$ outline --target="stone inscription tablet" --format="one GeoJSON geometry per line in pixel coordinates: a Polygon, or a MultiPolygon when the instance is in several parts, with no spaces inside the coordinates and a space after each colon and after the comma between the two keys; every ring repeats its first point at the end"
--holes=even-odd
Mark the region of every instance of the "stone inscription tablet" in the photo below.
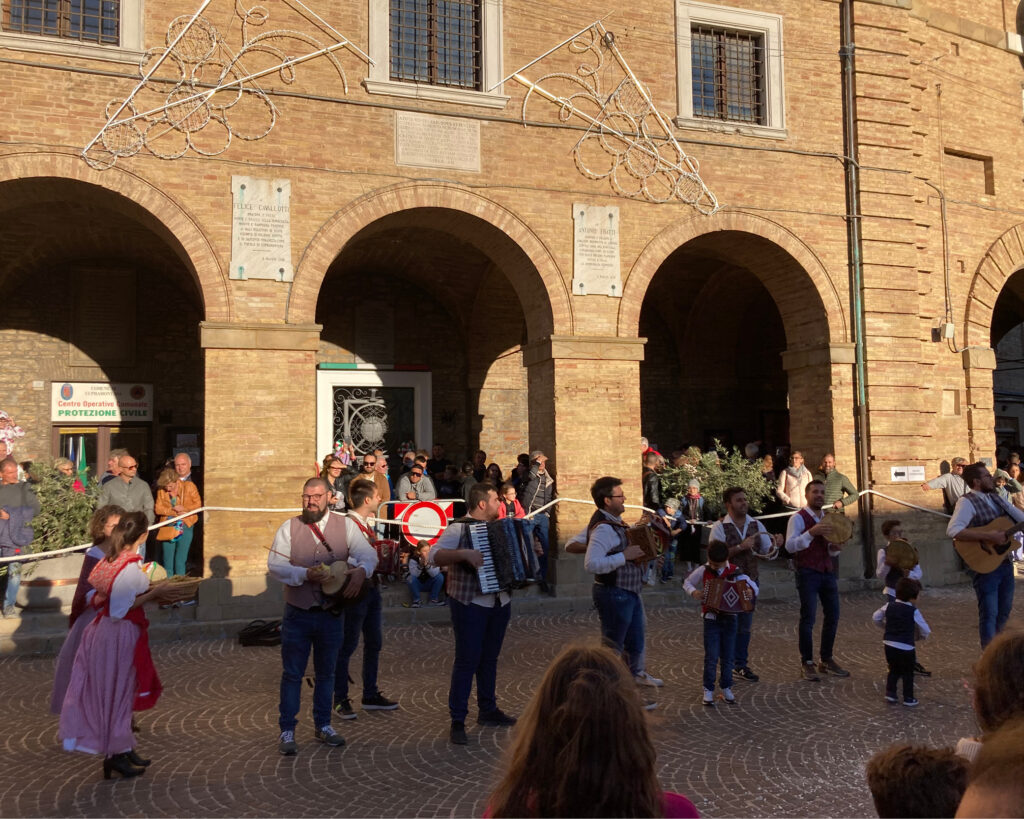
{"type": "Polygon", "coordinates": [[[481,167],[480,154],[480,125],[478,121],[408,112],[396,112],[395,162],[399,165],[472,171],[479,172],[481,167]]]}
{"type": "Polygon", "coordinates": [[[261,179],[245,176],[232,176],[232,253],[230,277],[234,279],[271,279],[281,281],[292,281],[294,273],[291,258],[290,227],[290,179],[261,179]]]}
{"type": "Polygon", "coordinates": [[[622,292],[619,240],[619,208],[614,206],[604,207],[574,203],[573,207],[574,243],[572,294],[577,295],[603,295],[621,298],[622,292]]]}

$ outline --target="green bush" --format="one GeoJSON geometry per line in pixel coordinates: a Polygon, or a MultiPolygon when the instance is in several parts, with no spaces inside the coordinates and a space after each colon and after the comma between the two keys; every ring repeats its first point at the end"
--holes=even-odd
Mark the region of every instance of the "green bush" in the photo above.
{"type": "Polygon", "coordinates": [[[663,495],[667,497],[685,497],[690,480],[696,478],[700,484],[701,493],[705,499],[705,506],[714,517],[720,517],[725,511],[721,493],[727,488],[737,485],[745,490],[750,506],[750,515],[760,514],[774,495],[774,486],[763,477],[761,460],[749,463],[740,451],[735,447],[728,453],[719,441],[714,440],[715,449],[702,454],[695,446],[686,452],[686,463],[677,468],[667,467],[660,475],[663,495]]]}
{"type": "Polygon", "coordinates": [[[32,552],[47,552],[90,542],[88,527],[99,492],[98,482],[94,479],[88,480],[84,492],[76,492],[72,487],[75,479],[64,476],[51,466],[37,464],[32,467],[30,476],[41,506],[41,512],[32,520],[35,536],[30,548],[32,552]]]}

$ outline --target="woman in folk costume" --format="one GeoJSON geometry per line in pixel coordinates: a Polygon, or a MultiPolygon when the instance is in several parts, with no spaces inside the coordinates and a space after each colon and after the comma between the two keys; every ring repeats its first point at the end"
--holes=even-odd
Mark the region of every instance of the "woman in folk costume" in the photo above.
{"type": "Polygon", "coordinates": [[[98,562],[90,574],[87,582],[97,591],[92,604],[99,612],[85,631],[75,660],[61,712],[59,731],[65,749],[104,755],[104,778],[110,778],[113,770],[128,778],[142,774],[149,762],[135,755],[131,723],[133,710],[146,710],[155,704],[162,690],[149,650],[148,622],[141,607],[148,601],[161,602],[165,597],[160,588],[149,589],[149,577],[142,571],[138,548],[146,542],[148,520],[143,512],[131,512],[123,516],[106,543],[106,557],[98,562]]]}

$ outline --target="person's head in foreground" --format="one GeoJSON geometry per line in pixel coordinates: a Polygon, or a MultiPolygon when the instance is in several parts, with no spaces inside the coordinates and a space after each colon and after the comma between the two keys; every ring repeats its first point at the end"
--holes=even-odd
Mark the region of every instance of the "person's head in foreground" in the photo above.
{"type": "Polygon", "coordinates": [[[656,776],[656,758],[639,693],[626,664],[614,650],[595,643],[581,643],[568,646],[552,661],[518,725],[504,764],[504,772],[491,798],[488,814],[494,817],[619,817],[698,816],[690,801],[662,791],[656,776]]]}
{"type": "Polygon", "coordinates": [[[1005,724],[995,732],[985,738],[980,752],[971,767],[969,784],[955,816],[960,817],[1024,817],[1024,719],[1019,718],[1005,724]]]}
{"type": "Polygon", "coordinates": [[[884,819],[894,819],[898,817],[954,817],[967,784],[968,762],[949,748],[936,749],[899,743],[875,754],[867,762],[866,776],[878,816],[884,819]]]}

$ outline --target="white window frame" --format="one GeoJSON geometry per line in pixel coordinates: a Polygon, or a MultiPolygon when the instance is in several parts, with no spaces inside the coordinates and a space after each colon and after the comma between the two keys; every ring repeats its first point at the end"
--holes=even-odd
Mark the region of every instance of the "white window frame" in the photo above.
{"type": "Polygon", "coordinates": [[[677,87],[679,112],[675,120],[677,127],[782,139],[788,136],[785,125],[782,16],[686,0],[676,0],[677,56],[677,87]],[[691,26],[697,24],[763,36],[765,60],[765,125],[697,117],[693,115],[691,26]]]}
{"type": "Polygon", "coordinates": [[[121,0],[119,27],[119,44],[115,46],[78,41],[73,39],[5,31],[0,28],[0,48],[70,57],[78,57],[120,63],[132,63],[138,65],[144,53],[144,0],[121,0]]]}
{"type": "Polygon", "coordinates": [[[481,91],[470,90],[422,83],[390,80],[390,27],[389,0],[369,0],[369,22],[368,43],[370,55],[375,62],[369,69],[369,77],[362,82],[368,93],[444,102],[498,109],[504,108],[510,97],[502,94],[500,87],[491,92],[487,90],[502,80],[502,0],[481,0],[481,91]]]}

